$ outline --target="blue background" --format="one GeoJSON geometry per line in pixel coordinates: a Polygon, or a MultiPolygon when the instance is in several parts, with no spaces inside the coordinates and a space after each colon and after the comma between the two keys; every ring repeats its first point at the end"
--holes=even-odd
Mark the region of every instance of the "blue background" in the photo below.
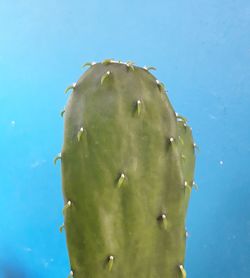
{"type": "Polygon", "coordinates": [[[54,166],[53,159],[62,147],[63,123],[60,113],[68,97],[63,94],[65,87],[77,80],[82,73],[81,64],[87,61],[98,61],[108,58],[131,60],[142,66],[152,65],[157,67],[156,76],[167,85],[170,99],[177,111],[187,117],[193,129],[195,139],[200,148],[197,158],[196,181],[199,185],[199,190],[192,193],[187,222],[189,237],[187,246],[186,269],[190,278],[250,278],[250,175],[249,171],[250,159],[249,127],[250,109],[250,2],[246,0],[159,0],[151,1],[143,0],[103,1],[99,0],[85,1],[26,0],[6,1],[0,0],[0,150],[1,154],[0,165],[1,172],[0,179],[0,278],[57,278],[68,277],[69,267],[64,234],[59,234],[59,227],[63,221],[62,212],[63,202],[61,188],[60,165],[54,166]]]}

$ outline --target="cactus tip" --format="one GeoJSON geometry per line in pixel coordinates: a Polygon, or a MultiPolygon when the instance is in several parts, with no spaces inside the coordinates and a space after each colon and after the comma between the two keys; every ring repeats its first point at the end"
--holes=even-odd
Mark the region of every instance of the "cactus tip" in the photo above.
{"type": "MultiPolygon", "coordinates": [[[[199,148],[195,142],[193,144],[194,151],[195,150],[199,151],[199,148]]],[[[191,129],[191,128],[190,127],[190,129],[191,129]]]]}
{"type": "Polygon", "coordinates": [[[192,185],[196,190],[198,190],[198,186],[194,180],[192,183],[192,185]]]}
{"type": "Polygon", "coordinates": [[[140,99],[136,101],[136,110],[138,115],[142,114],[141,113],[141,105],[142,103],[140,99]]]}
{"type": "Polygon", "coordinates": [[[107,259],[108,263],[108,268],[110,272],[112,269],[114,260],[114,256],[112,255],[110,255],[110,257],[109,255],[107,259]]]}
{"type": "Polygon", "coordinates": [[[64,223],[59,227],[60,234],[61,232],[62,234],[64,227],[65,229],[64,223]]]}
{"type": "Polygon", "coordinates": [[[161,82],[159,80],[155,80],[156,83],[160,91],[164,91],[165,89],[165,85],[161,82]]]}
{"type": "Polygon", "coordinates": [[[134,65],[135,64],[131,61],[128,61],[126,64],[127,68],[132,70],[133,72],[135,70],[134,65]]]}
{"type": "Polygon", "coordinates": [[[101,84],[103,84],[103,83],[107,78],[109,75],[110,77],[111,71],[108,70],[107,72],[102,75],[101,80],[101,84]]]}
{"type": "Polygon", "coordinates": [[[96,62],[87,62],[81,66],[81,69],[87,66],[91,67],[92,66],[96,64],[96,62]]]}
{"type": "Polygon", "coordinates": [[[78,132],[77,135],[77,139],[79,143],[82,137],[83,131],[84,133],[84,129],[85,128],[81,127],[78,132]]]}
{"type": "Polygon", "coordinates": [[[110,59],[106,59],[102,61],[103,66],[104,65],[107,65],[111,63],[113,63],[111,62],[115,59],[111,58],[110,59]]]}
{"type": "Polygon", "coordinates": [[[65,112],[65,109],[63,109],[60,113],[60,114],[62,118],[65,112]]]}
{"type": "Polygon", "coordinates": [[[117,186],[119,189],[123,184],[124,182],[126,177],[124,173],[121,173],[121,174],[118,179],[117,186]]]}
{"type": "Polygon", "coordinates": [[[74,90],[76,86],[76,83],[73,83],[73,84],[69,86],[65,89],[64,93],[67,94],[69,90],[74,90]]]}
{"type": "Polygon", "coordinates": [[[70,206],[71,208],[72,202],[69,200],[65,205],[63,209],[63,215],[64,215],[66,211],[70,206]]]}
{"type": "Polygon", "coordinates": [[[54,159],[54,163],[56,166],[57,161],[62,158],[62,156],[60,152],[54,159]]]}
{"type": "Polygon", "coordinates": [[[186,188],[190,190],[190,192],[192,188],[191,187],[187,181],[184,181],[184,188],[186,188]]]}
{"type": "Polygon", "coordinates": [[[179,268],[181,272],[182,276],[182,278],[186,278],[187,274],[186,276],[186,272],[182,264],[178,266],[180,267],[179,268]]]}
{"type": "Polygon", "coordinates": [[[174,138],[172,137],[169,138],[170,143],[173,143],[174,142],[174,138]]]}
{"type": "Polygon", "coordinates": [[[163,226],[163,227],[166,231],[167,227],[167,215],[164,213],[163,213],[157,218],[163,226]]]}
{"type": "Polygon", "coordinates": [[[186,124],[188,120],[186,120],[188,119],[183,116],[177,113],[176,114],[175,112],[177,121],[182,122],[184,122],[184,126],[186,124]]]}
{"type": "Polygon", "coordinates": [[[156,70],[156,67],[152,66],[144,66],[143,68],[148,71],[152,70],[156,70]]]}

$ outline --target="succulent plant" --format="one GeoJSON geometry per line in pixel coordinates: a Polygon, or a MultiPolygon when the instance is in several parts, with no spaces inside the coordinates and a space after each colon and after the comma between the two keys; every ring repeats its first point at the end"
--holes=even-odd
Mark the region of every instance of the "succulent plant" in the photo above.
{"type": "Polygon", "coordinates": [[[78,81],[67,88],[64,93],[71,92],[66,108],[62,113],[64,120],[64,141],[62,150],[55,160],[61,159],[63,193],[65,205],[63,210],[64,224],[60,229],[65,229],[71,269],[69,277],[80,278],[104,278],[108,277],[127,278],[171,278],[186,277],[184,266],[185,249],[187,233],[185,226],[186,213],[191,191],[195,185],[194,178],[195,150],[196,146],[193,141],[191,129],[188,125],[186,119],[175,112],[168,98],[163,83],[156,79],[150,72],[155,67],[140,67],[131,62],[125,63],[109,59],[99,63],[85,63],[89,68],[78,81]]]}

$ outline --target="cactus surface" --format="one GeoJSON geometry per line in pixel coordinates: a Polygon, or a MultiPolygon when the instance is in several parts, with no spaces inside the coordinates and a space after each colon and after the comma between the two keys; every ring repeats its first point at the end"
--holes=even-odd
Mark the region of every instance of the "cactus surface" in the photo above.
{"type": "Polygon", "coordinates": [[[176,114],[167,97],[164,85],[148,71],[154,67],[137,67],[132,62],[124,63],[112,60],[106,60],[101,63],[85,63],[89,68],[77,82],[67,88],[66,92],[72,90],[63,116],[65,123],[63,148],[60,155],[56,159],[61,159],[63,190],[65,205],[63,211],[66,236],[71,268],[69,277],[83,278],[186,278],[186,272],[184,266],[186,236],[185,219],[189,198],[194,182],[195,146],[193,142],[191,130],[184,118],[176,114]]]}

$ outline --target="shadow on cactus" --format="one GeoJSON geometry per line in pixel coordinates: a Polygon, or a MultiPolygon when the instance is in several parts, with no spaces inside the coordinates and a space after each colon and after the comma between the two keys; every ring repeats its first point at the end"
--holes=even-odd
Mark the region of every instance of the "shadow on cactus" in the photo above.
{"type": "Polygon", "coordinates": [[[130,62],[125,63],[112,60],[106,60],[100,63],[85,63],[89,68],[76,83],[68,87],[65,92],[71,93],[63,114],[64,120],[64,141],[61,153],[54,161],[61,160],[63,190],[65,205],[63,210],[64,224],[71,267],[69,277],[80,278],[104,278],[108,277],[127,278],[186,278],[184,263],[186,239],[185,219],[189,199],[194,183],[195,145],[186,119],[175,112],[167,96],[163,83],[156,79],[150,72],[155,67],[139,67],[130,62]]]}

